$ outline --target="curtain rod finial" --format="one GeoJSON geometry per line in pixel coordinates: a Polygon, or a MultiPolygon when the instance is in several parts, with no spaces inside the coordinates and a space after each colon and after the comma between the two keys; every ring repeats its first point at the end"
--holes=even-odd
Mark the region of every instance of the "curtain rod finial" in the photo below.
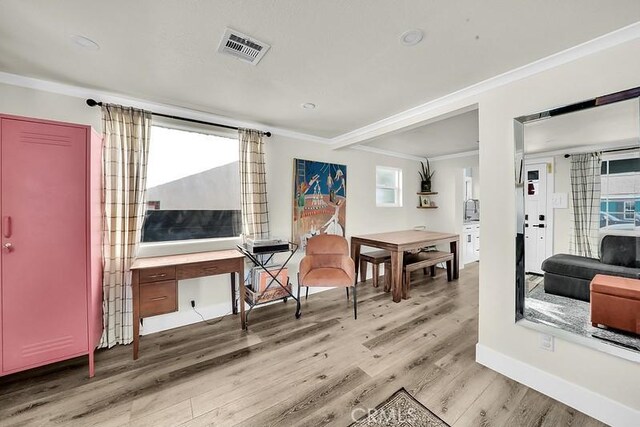
{"type": "Polygon", "coordinates": [[[93,107],[101,104],[93,99],[87,99],[86,102],[87,105],[91,107],[93,107]]]}
{"type": "Polygon", "coordinates": [[[263,133],[268,137],[271,137],[272,135],[272,133],[267,131],[268,132],[263,133]]]}

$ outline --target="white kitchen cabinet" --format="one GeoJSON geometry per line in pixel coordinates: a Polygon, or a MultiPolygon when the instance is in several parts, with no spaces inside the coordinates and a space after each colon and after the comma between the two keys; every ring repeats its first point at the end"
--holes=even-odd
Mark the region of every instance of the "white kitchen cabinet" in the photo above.
{"type": "Polygon", "coordinates": [[[464,264],[479,261],[480,245],[480,224],[464,224],[462,236],[463,237],[462,244],[463,255],[462,259],[464,264]]]}

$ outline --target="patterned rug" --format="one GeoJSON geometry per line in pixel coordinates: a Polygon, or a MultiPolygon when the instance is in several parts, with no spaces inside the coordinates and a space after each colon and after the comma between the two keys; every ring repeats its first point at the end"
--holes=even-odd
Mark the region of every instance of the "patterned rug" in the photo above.
{"type": "Polygon", "coordinates": [[[357,421],[351,424],[350,427],[451,427],[419,402],[403,388],[397,391],[388,399],[357,421]]]}

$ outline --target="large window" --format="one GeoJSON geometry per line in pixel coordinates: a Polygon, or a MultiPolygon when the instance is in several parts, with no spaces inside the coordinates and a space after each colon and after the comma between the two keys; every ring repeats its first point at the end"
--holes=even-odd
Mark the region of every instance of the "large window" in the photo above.
{"type": "Polygon", "coordinates": [[[376,206],[383,207],[402,207],[402,169],[378,166],[376,168],[376,206]]]}
{"type": "Polygon", "coordinates": [[[640,159],[637,154],[629,154],[623,157],[618,156],[603,160],[601,174],[601,200],[600,227],[608,229],[633,229],[640,226],[640,159]]]}
{"type": "Polygon", "coordinates": [[[151,132],[147,178],[147,204],[143,230],[142,242],[156,242],[231,237],[239,236],[241,232],[240,201],[240,190],[238,164],[238,143],[237,139],[175,129],[153,126],[151,132]]]}

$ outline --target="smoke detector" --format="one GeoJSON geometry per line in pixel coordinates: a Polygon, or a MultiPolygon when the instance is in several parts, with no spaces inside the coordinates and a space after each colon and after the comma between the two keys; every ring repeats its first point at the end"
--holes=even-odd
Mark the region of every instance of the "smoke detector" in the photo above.
{"type": "Polygon", "coordinates": [[[258,63],[269,49],[270,45],[267,44],[240,32],[227,27],[218,47],[218,52],[224,54],[230,55],[236,58],[254,65],[258,63]]]}

